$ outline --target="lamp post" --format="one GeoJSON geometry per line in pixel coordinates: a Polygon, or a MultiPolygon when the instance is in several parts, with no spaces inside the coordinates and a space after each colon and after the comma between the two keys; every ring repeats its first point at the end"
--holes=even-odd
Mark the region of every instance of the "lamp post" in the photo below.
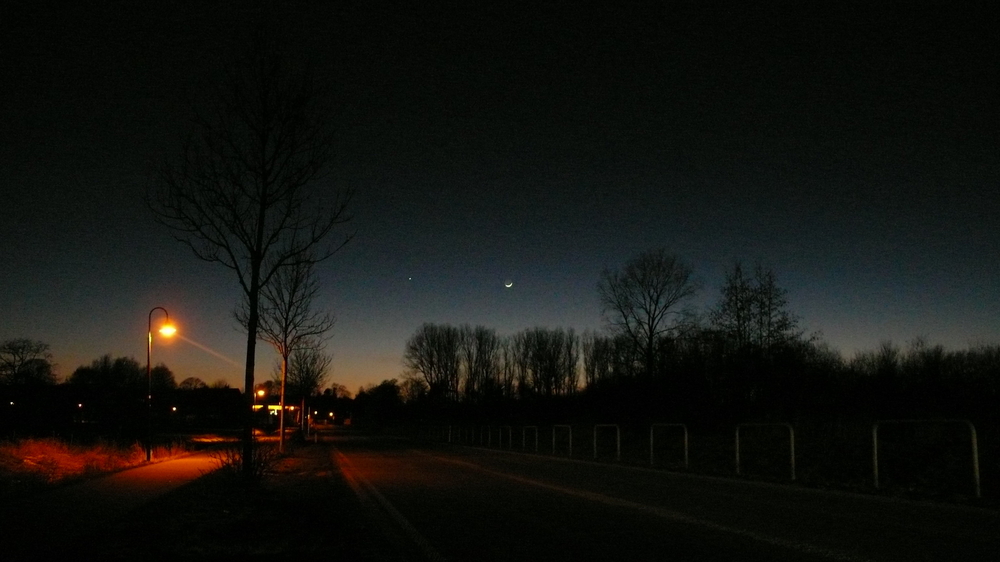
{"type": "Polygon", "coordinates": [[[171,336],[176,332],[176,328],[170,324],[169,317],[169,313],[162,307],[155,307],[149,311],[148,320],[147,345],[147,383],[148,387],[147,402],[147,425],[146,458],[147,463],[151,460],[152,446],[152,390],[151,367],[151,349],[152,339],[151,320],[153,313],[157,310],[163,311],[165,318],[164,323],[158,331],[165,336],[171,336]]]}

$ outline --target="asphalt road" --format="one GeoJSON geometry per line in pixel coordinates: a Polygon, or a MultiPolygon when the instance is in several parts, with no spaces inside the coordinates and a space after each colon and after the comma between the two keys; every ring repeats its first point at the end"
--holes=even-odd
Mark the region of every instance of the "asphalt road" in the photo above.
{"type": "Polygon", "coordinates": [[[990,510],[665,472],[626,466],[580,462],[467,447],[418,445],[408,441],[339,434],[333,437],[331,453],[342,474],[361,501],[365,514],[407,560],[575,560],[681,560],[811,560],[882,561],[997,560],[1000,555],[1000,513],[990,510]]]}

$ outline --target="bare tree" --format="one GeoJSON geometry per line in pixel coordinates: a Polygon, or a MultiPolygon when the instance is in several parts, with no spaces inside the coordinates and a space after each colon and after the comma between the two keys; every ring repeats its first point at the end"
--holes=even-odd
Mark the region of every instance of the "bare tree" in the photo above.
{"type": "Polygon", "coordinates": [[[423,376],[427,383],[431,396],[442,396],[452,399],[458,399],[461,365],[461,330],[454,326],[425,323],[407,340],[404,355],[404,364],[407,369],[423,376]]]}
{"type": "Polygon", "coordinates": [[[208,388],[207,384],[199,378],[195,377],[188,377],[181,381],[177,386],[178,390],[192,390],[208,388]]]}
{"type": "MultiPolygon", "coordinates": [[[[313,261],[303,261],[288,265],[278,270],[268,283],[262,287],[259,311],[258,338],[273,346],[280,357],[279,411],[285,412],[286,386],[289,356],[304,344],[315,345],[315,341],[331,329],[334,323],[334,317],[328,313],[322,313],[313,309],[313,300],[318,291],[318,282],[314,274],[313,261]]],[[[249,325],[250,307],[245,294],[240,305],[234,312],[238,322],[245,327],[249,325]]],[[[284,414],[279,419],[279,452],[284,452],[284,414]]]]}
{"type": "MultiPolygon", "coordinates": [[[[285,375],[285,383],[287,395],[291,398],[299,401],[301,414],[300,421],[304,430],[307,414],[307,404],[311,398],[321,393],[322,387],[326,385],[333,356],[324,352],[323,343],[317,340],[307,340],[291,351],[285,375]]],[[[279,360],[275,370],[275,384],[281,384],[281,361],[279,360]]],[[[284,417],[284,409],[280,417],[284,417]]]]}
{"type": "Polygon", "coordinates": [[[726,280],[721,291],[720,302],[710,315],[713,327],[718,330],[738,349],[754,348],[766,353],[775,346],[790,342],[801,335],[797,330],[798,321],[787,309],[787,291],[777,285],[773,271],[757,264],[752,277],[746,274],[741,263],[737,261],[726,275],[726,280]]]}
{"type": "Polygon", "coordinates": [[[692,277],[692,269],[678,257],[667,254],[662,248],[645,252],[627,262],[621,270],[605,270],[601,273],[598,288],[603,314],[612,332],[625,335],[642,356],[646,375],[652,375],[655,369],[657,345],[662,337],[680,331],[685,325],[686,311],[681,308],[682,304],[696,293],[699,287],[692,277]]]}
{"type": "Polygon", "coordinates": [[[523,395],[532,394],[546,396],[576,392],[579,382],[579,338],[572,329],[566,330],[561,328],[553,329],[536,327],[523,330],[511,338],[511,353],[519,391],[523,395]]]}
{"type": "Polygon", "coordinates": [[[464,378],[463,393],[466,400],[475,402],[488,395],[495,395],[500,388],[500,365],[501,341],[495,330],[480,326],[473,327],[464,324],[460,329],[461,335],[461,357],[464,367],[464,378]]]}
{"type": "Polygon", "coordinates": [[[318,342],[314,342],[310,345],[306,344],[296,347],[290,357],[287,374],[287,385],[289,396],[301,399],[308,399],[315,395],[319,394],[329,378],[329,369],[333,359],[332,355],[324,352],[322,345],[318,342]]]}
{"type": "Polygon", "coordinates": [[[721,297],[718,306],[710,312],[710,317],[713,327],[721,332],[738,348],[743,348],[750,343],[753,323],[752,319],[754,295],[754,290],[751,280],[745,273],[741,262],[737,261],[726,274],[725,282],[721,290],[721,297]]]}
{"type": "Polygon", "coordinates": [[[590,387],[600,381],[609,378],[612,373],[614,345],[613,339],[588,330],[582,336],[581,345],[586,386],[590,387]]]}
{"type": "Polygon", "coordinates": [[[0,342],[0,384],[55,384],[56,376],[53,369],[52,356],[49,345],[43,342],[22,338],[17,338],[0,342]]]}
{"type": "Polygon", "coordinates": [[[787,290],[778,286],[773,271],[758,264],[755,270],[755,304],[756,336],[759,346],[765,350],[770,350],[775,346],[785,344],[799,337],[801,334],[798,330],[798,319],[788,311],[787,290]]]}
{"type": "Polygon", "coordinates": [[[328,190],[323,195],[312,189],[322,177],[331,158],[333,138],[320,106],[324,93],[305,66],[289,59],[271,22],[278,20],[268,6],[256,13],[244,51],[219,69],[220,83],[212,90],[210,100],[194,117],[194,132],[177,160],[158,168],[159,182],[147,198],[158,221],[174,230],[175,238],[190,247],[197,257],[233,269],[246,301],[247,342],[244,391],[246,403],[243,436],[244,470],[250,472],[252,459],[252,389],[261,292],[281,268],[322,261],[351,239],[347,234],[339,242],[329,243],[327,237],[350,217],[345,213],[350,193],[328,190]]]}

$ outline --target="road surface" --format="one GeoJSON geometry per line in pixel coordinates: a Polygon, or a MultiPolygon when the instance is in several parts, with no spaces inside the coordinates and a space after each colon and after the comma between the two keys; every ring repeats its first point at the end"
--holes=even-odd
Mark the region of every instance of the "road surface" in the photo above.
{"type": "Polygon", "coordinates": [[[409,441],[339,434],[333,437],[331,455],[375,526],[411,560],[543,560],[547,561],[614,560],[767,560],[868,561],[997,560],[1000,555],[1000,512],[981,509],[665,472],[633,467],[572,461],[540,456],[444,445],[417,445],[409,441]]]}

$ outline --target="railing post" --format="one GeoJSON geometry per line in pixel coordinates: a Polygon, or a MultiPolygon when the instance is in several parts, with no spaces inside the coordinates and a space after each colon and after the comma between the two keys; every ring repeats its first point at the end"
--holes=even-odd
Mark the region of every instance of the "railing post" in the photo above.
{"type": "Polygon", "coordinates": [[[558,425],[553,425],[552,436],[552,453],[554,456],[556,449],[556,430],[559,428],[564,428],[568,430],[569,444],[568,456],[572,458],[572,426],[567,424],[560,424],[558,425]]]}
{"type": "Polygon", "coordinates": [[[735,432],[735,467],[736,475],[741,475],[740,464],[740,425],[737,424],[735,432]]]}
{"type": "Polygon", "coordinates": [[[975,498],[981,498],[981,491],[980,472],[978,452],[977,435],[975,428],[971,421],[967,421],[970,431],[972,455],[973,471],[975,494],[975,498]]]}
{"type": "Polygon", "coordinates": [[[652,423],[650,429],[650,465],[655,467],[655,456],[654,452],[655,446],[654,432],[656,427],[679,427],[683,430],[684,464],[685,469],[689,469],[689,446],[688,431],[686,425],[681,423],[652,423]]]}
{"type": "Polygon", "coordinates": [[[795,461],[794,434],[794,429],[792,425],[788,423],[748,423],[744,424],[737,424],[735,434],[735,456],[736,474],[741,475],[740,456],[740,428],[743,426],[782,426],[787,427],[789,431],[790,447],[790,475],[793,482],[796,478],[795,461]]]}
{"type": "Polygon", "coordinates": [[[874,422],[872,427],[873,457],[873,483],[875,488],[879,490],[878,443],[878,426],[883,423],[904,424],[949,424],[960,423],[965,425],[969,428],[970,434],[974,493],[976,498],[981,498],[981,486],[978,453],[978,442],[975,427],[970,420],[958,419],[927,420],[913,419],[901,419],[897,420],[883,420],[874,422]]]}
{"type": "Polygon", "coordinates": [[[790,434],[790,456],[791,476],[791,480],[794,481],[796,480],[796,470],[795,447],[795,440],[794,429],[792,425],[788,423],[788,427],[790,434]]]}
{"type": "Polygon", "coordinates": [[[620,426],[617,424],[595,424],[593,431],[593,456],[596,461],[597,457],[597,429],[603,427],[613,427],[616,432],[616,461],[620,461],[620,426]]]}
{"type": "Polygon", "coordinates": [[[878,450],[878,423],[877,421],[872,424],[872,436],[873,450],[872,454],[873,480],[874,488],[879,490],[878,450]]]}

